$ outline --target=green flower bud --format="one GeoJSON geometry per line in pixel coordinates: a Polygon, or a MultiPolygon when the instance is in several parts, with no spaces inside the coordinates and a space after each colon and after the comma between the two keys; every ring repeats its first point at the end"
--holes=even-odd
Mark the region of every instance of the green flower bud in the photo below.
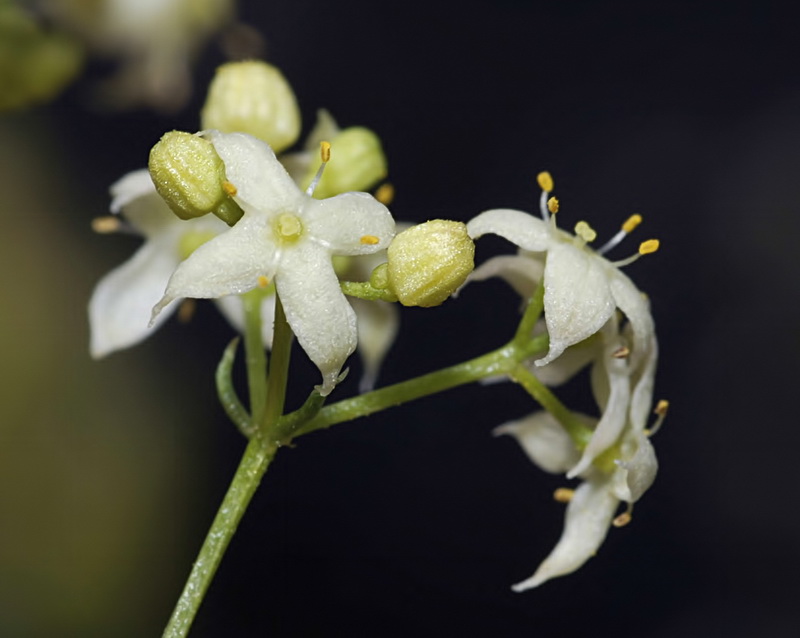
{"type": "Polygon", "coordinates": [[[403,305],[429,307],[439,305],[461,286],[474,268],[474,243],[467,233],[466,225],[460,222],[441,220],[433,220],[410,228],[396,236],[388,248],[388,269],[389,287],[403,305]]]}
{"type": "Polygon", "coordinates": [[[149,161],[149,170],[157,191],[177,216],[182,219],[190,219],[213,213],[231,226],[242,217],[243,212],[231,197],[235,192],[235,187],[226,180],[224,164],[211,143],[204,138],[184,132],[172,131],[164,135],[151,151],[149,161]]]}
{"type": "MultiPolygon", "coordinates": [[[[362,127],[352,127],[343,130],[331,140],[331,159],[314,191],[314,198],[322,199],[346,192],[367,190],[387,176],[387,161],[378,136],[369,129],[362,127]]],[[[307,189],[322,162],[318,157],[311,164],[303,182],[303,187],[307,189]]]]}
{"type": "Polygon", "coordinates": [[[267,142],[277,154],[292,145],[299,137],[301,126],[301,117],[295,96],[289,84],[278,69],[262,61],[244,61],[224,64],[218,68],[209,88],[207,99],[201,113],[201,125],[203,129],[216,129],[224,133],[245,132],[267,142]]]}

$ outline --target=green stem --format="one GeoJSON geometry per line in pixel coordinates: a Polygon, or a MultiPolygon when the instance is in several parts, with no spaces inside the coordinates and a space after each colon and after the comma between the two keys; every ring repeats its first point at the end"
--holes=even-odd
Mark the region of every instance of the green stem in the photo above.
{"type": "Polygon", "coordinates": [[[583,423],[537,378],[523,365],[519,363],[510,372],[511,378],[522,386],[541,406],[555,417],[572,439],[578,449],[583,450],[591,439],[592,431],[583,423]]]}
{"type": "Polygon", "coordinates": [[[321,409],[317,416],[298,428],[295,437],[304,434],[358,418],[413,400],[485,378],[509,373],[523,360],[547,348],[547,336],[543,335],[532,339],[528,339],[523,347],[512,342],[494,351],[470,360],[418,377],[332,404],[321,409]]]}
{"type": "Polygon", "coordinates": [[[276,445],[258,435],[251,439],[194,564],[192,570],[163,635],[164,638],[183,638],[188,635],[189,630],[216,571],[246,509],[277,449],[276,445]]]}
{"type": "Polygon", "coordinates": [[[270,435],[278,422],[283,413],[288,376],[288,372],[293,334],[287,322],[280,298],[276,293],[275,302],[275,313],[273,342],[266,400],[266,408],[261,425],[261,435],[270,435]]]}
{"type": "Polygon", "coordinates": [[[242,433],[248,438],[252,436],[255,430],[250,416],[239,399],[234,387],[232,379],[232,369],[235,358],[235,354],[239,341],[239,337],[235,337],[226,348],[216,370],[215,377],[218,397],[227,415],[242,433]]]}
{"type": "Polygon", "coordinates": [[[543,310],[544,284],[540,283],[536,288],[530,299],[516,331],[513,342],[517,344],[522,344],[532,337],[534,327],[540,316],[543,310]]]}
{"type": "Polygon", "coordinates": [[[263,342],[261,306],[265,294],[260,290],[256,289],[241,296],[244,305],[245,317],[245,329],[244,333],[247,375],[250,402],[251,430],[256,428],[263,419],[266,403],[267,376],[266,378],[267,358],[263,342]]]}
{"type": "MultiPolygon", "coordinates": [[[[182,593],[163,635],[164,638],[184,638],[188,633],[205,595],[226,550],[263,476],[281,444],[271,436],[280,420],[284,404],[292,333],[286,321],[280,300],[276,295],[276,306],[272,364],[266,388],[262,422],[250,440],[232,481],[208,533],[182,593]]],[[[258,383],[266,377],[263,369],[257,370],[251,367],[248,355],[248,379],[254,398],[259,396],[258,383]]],[[[259,329],[257,342],[261,344],[261,334],[259,329]]]]}

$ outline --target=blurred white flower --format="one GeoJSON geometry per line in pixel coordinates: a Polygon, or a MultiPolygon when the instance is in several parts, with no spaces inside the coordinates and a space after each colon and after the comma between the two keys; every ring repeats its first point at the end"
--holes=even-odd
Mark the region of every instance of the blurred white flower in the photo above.
{"type": "Polygon", "coordinates": [[[332,265],[332,255],[361,255],[373,253],[386,248],[394,235],[394,222],[388,209],[367,193],[347,193],[320,201],[299,190],[266,143],[245,134],[224,134],[210,130],[207,135],[225,164],[226,175],[236,191],[232,196],[244,211],[244,216],[233,227],[198,248],[173,273],[163,298],[153,309],[154,320],[169,303],[181,297],[214,298],[243,293],[274,281],[286,312],[286,317],[300,344],[323,375],[322,394],[328,394],[334,387],[343,363],[357,346],[356,316],[342,292],[332,265]]]}
{"type": "Polygon", "coordinates": [[[41,4],[44,11],[64,28],[79,36],[95,54],[119,61],[119,68],[115,76],[104,85],[98,96],[101,102],[109,106],[130,108],[144,105],[170,111],[185,105],[191,91],[190,65],[200,48],[211,36],[228,24],[233,13],[233,0],[98,0],[92,3],[81,0],[44,0],[41,4]]]}

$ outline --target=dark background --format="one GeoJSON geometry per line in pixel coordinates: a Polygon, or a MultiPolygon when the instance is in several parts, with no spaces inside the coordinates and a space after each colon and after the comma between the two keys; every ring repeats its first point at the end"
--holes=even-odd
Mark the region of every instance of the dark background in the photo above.
{"type": "MultiPolygon", "coordinates": [[[[654,442],[662,468],[627,528],[612,530],[597,556],[576,573],[518,595],[508,587],[530,575],[560,536],[563,510],[549,495],[565,481],[536,470],[511,439],[490,437],[491,428],[536,409],[523,391],[511,385],[463,388],[302,439],[278,456],[235,537],[195,624],[193,636],[520,635],[708,636],[796,636],[800,630],[796,449],[800,442],[794,393],[798,355],[797,242],[800,226],[800,50],[791,16],[771,3],[478,2],[467,4],[241,2],[238,16],[265,36],[268,60],[283,70],[299,98],[307,131],[318,107],[328,108],[343,126],[362,124],[378,132],[388,154],[396,219],[418,221],[440,217],[466,221],[488,207],[535,208],[537,171],[553,172],[564,226],[586,218],[604,240],[634,211],[645,218],[635,237],[613,253],[624,258],[645,238],[658,237],[663,248],[625,270],[650,297],[662,348],[655,396],[671,400],[671,413],[654,442]]],[[[214,402],[211,370],[232,332],[209,303],[188,326],[172,321],[144,345],[88,364],[84,305],[96,279],[133,252],[135,239],[91,236],[87,223],[108,208],[107,186],[124,173],[144,165],[150,147],[166,129],[195,130],[206,84],[224,56],[212,43],[198,61],[194,102],[175,115],[97,113],[85,107],[85,88],[106,69],[99,64],[54,104],[3,118],[1,131],[11,157],[4,189],[19,192],[24,177],[54,202],[28,215],[3,210],[4,227],[22,256],[4,265],[3,287],[21,308],[42,289],[42,312],[55,321],[34,333],[14,332],[40,345],[23,351],[38,392],[18,393],[19,367],[8,368],[6,387],[29,402],[4,420],[28,425],[3,436],[7,455],[3,528],[19,532],[3,544],[23,547],[0,574],[8,635],[159,635],[245,445],[214,402]],[[84,426],[98,396],[109,403],[98,434],[84,426]],[[50,256],[45,288],[17,283],[50,256]],[[29,362],[52,331],[46,357],[29,362]],[[47,165],[30,147],[47,141],[47,165]],[[56,418],[30,407],[38,398],[56,418]]],[[[403,310],[401,334],[383,367],[382,385],[480,354],[504,342],[514,328],[519,300],[499,282],[488,282],[433,310],[403,310]]],[[[318,375],[297,348],[289,405],[297,405],[318,375]]],[[[585,378],[560,393],[572,406],[592,410],[585,378]]],[[[479,243],[478,260],[512,246],[490,238],[479,243]]],[[[352,394],[360,368],[354,356],[350,379],[336,394],[352,394]]]]}

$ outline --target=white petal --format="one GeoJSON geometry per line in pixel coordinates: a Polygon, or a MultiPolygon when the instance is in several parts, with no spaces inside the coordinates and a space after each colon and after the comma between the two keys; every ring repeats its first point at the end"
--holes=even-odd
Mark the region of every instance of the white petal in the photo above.
{"type": "Polygon", "coordinates": [[[212,143],[225,164],[226,178],[238,189],[234,199],[246,210],[272,213],[288,211],[293,213],[298,211],[305,196],[298,188],[276,157],[269,145],[258,139],[243,133],[224,134],[214,130],[203,133],[212,143]]]}
{"type": "Polygon", "coordinates": [[[277,264],[277,250],[273,242],[269,220],[262,216],[246,213],[244,217],[231,229],[201,246],[179,265],[170,279],[164,296],[153,310],[153,318],[157,316],[163,307],[173,299],[181,297],[200,298],[216,298],[232,294],[241,294],[255,288],[259,283],[259,277],[263,276],[270,280],[274,277],[277,264]]]}
{"type": "Polygon", "coordinates": [[[504,434],[512,435],[520,444],[531,460],[540,468],[551,473],[562,473],[575,464],[579,458],[579,454],[568,434],[550,413],[543,411],[538,411],[522,419],[501,425],[493,430],[493,435],[498,436],[504,434]]]}
{"type": "MultiPolygon", "coordinates": [[[[566,349],[557,359],[546,365],[542,366],[530,365],[526,363],[526,367],[543,383],[551,387],[556,387],[568,381],[590,363],[598,358],[602,343],[592,340],[585,343],[580,343],[566,349]]],[[[542,325],[542,332],[544,332],[544,322],[537,322],[537,328],[533,334],[539,333],[538,326],[542,325]]]]}
{"type": "Polygon", "coordinates": [[[475,240],[488,233],[499,235],[525,250],[539,252],[547,250],[553,242],[549,226],[542,220],[525,212],[509,209],[493,209],[482,213],[471,220],[467,225],[468,234],[475,240]]]}
{"type": "Polygon", "coordinates": [[[541,281],[544,271],[544,261],[530,256],[522,255],[505,255],[492,258],[483,263],[470,274],[465,284],[475,281],[483,281],[492,277],[499,277],[507,283],[522,297],[526,299],[532,294],[537,283],[541,281]]]}
{"type": "Polygon", "coordinates": [[[615,303],[626,316],[631,324],[634,336],[632,350],[631,365],[633,370],[637,370],[644,354],[648,350],[655,331],[653,319],[651,314],[648,300],[626,275],[616,268],[609,264],[609,287],[615,303]]]}
{"type": "Polygon", "coordinates": [[[177,226],[183,222],[172,212],[164,201],[158,194],[147,169],[142,169],[127,174],[112,185],[110,191],[112,196],[111,211],[116,214],[123,213],[127,221],[146,237],[151,237],[164,232],[168,228],[177,226]]]}
{"type": "MultiPolygon", "coordinates": [[[[244,333],[245,323],[244,309],[242,298],[238,295],[231,295],[216,299],[215,302],[220,311],[234,328],[240,333],[244,333]]],[[[275,306],[275,295],[269,295],[262,300],[261,309],[262,333],[262,342],[267,349],[271,348],[272,342],[275,306]]]]}
{"type": "Polygon", "coordinates": [[[550,554],[541,564],[532,577],[511,587],[517,593],[540,585],[552,578],[568,574],[578,569],[590,558],[595,555],[606,536],[619,501],[608,489],[606,482],[592,482],[586,481],[578,487],[566,510],[564,530],[560,539],[550,554]]]}
{"type": "Polygon", "coordinates": [[[583,453],[580,462],[566,474],[568,478],[572,478],[583,473],[599,455],[616,442],[622,433],[627,422],[630,399],[630,380],[627,361],[613,357],[612,353],[618,349],[620,342],[619,338],[607,340],[601,361],[593,370],[593,375],[598,371],[606,378],[609,391],[607,403],[600,406],[603,412],[595,430],[583,453]]]}
{"type": "MultiPolygon", "coordinates": [[[[149,240],[126,262],[106,275],[97,285],[89,302],[90,338],[90,353],[96,358],[105,356],[116,350],[132,346],[149,336],[148,324],[152,307],[161,296],[172,273],[179,261],[172,237],[166,236],[158,240],[149,240]]],[[[155,325],[160,325],[178,306],[174,303],[159,318],[155,325]]]]}
{"type": "Polygon", "coordinates": [[[319,389],[321,394],[328,395],[335,385],[341,368],[349,355],[355,350],[357,343],[356,315],[341,291],[339,282],[334,272],[329,254],[311,241],[305,241],[285,250],[275,282],[286,313],[287,320],[309,358],[316,364],[323,376],[323,385],[319,389]]]}
{"type": "Polygon", "coordinates": [[[352,192],[321,200],[306,198],[301,215],[308,232],[311,237],[336,255],[361,255],[374,253],[387,248],[395,233],[395,223],[388,209],[368,193],[352,192]]]}
{"type": "Polygon", "coordinates": [[[394,304],[379,301],[373,302],[355,298],[350,301],[357,317],[358,351],[364,367],[364,372],[359,384],[359,391],[363,393],[372,390],[376,382],[381,365],[398,332],[400,319],[398,310],[394,304]]]}
{"type": "Polygon", "coordinates": [[[636,445],[636,451],[628,461],[617,461],[620,469],[614,474],[613,488],[615,495],[622,500],[633,503],[639,500],[655,480],[658,468],[658,464],[654,449],[647,436],[640,432],[629,442],[636,445]]]}
{"type": "Polygon", "coordinates": [[[613,313],[615,304],[610,292],[606,273],[599,258],[571,244],[559,242],[553,245],[548,253],[544,277],[545,290],[544,297],[544,308],[550,343],[550,350],[547,356],[537,361],[535,365],[545,365],[560,355],[566,348],[579,342],[599,331],[613,313]]]}
{"type": "Polygon", "coordinates": [[[653,334],[642,365],[642,371],[635,376],[630,408],[630,421],[635,432],[642,432],[645,428],[651,407],[658,354],[657,342],[653,334]]]}

